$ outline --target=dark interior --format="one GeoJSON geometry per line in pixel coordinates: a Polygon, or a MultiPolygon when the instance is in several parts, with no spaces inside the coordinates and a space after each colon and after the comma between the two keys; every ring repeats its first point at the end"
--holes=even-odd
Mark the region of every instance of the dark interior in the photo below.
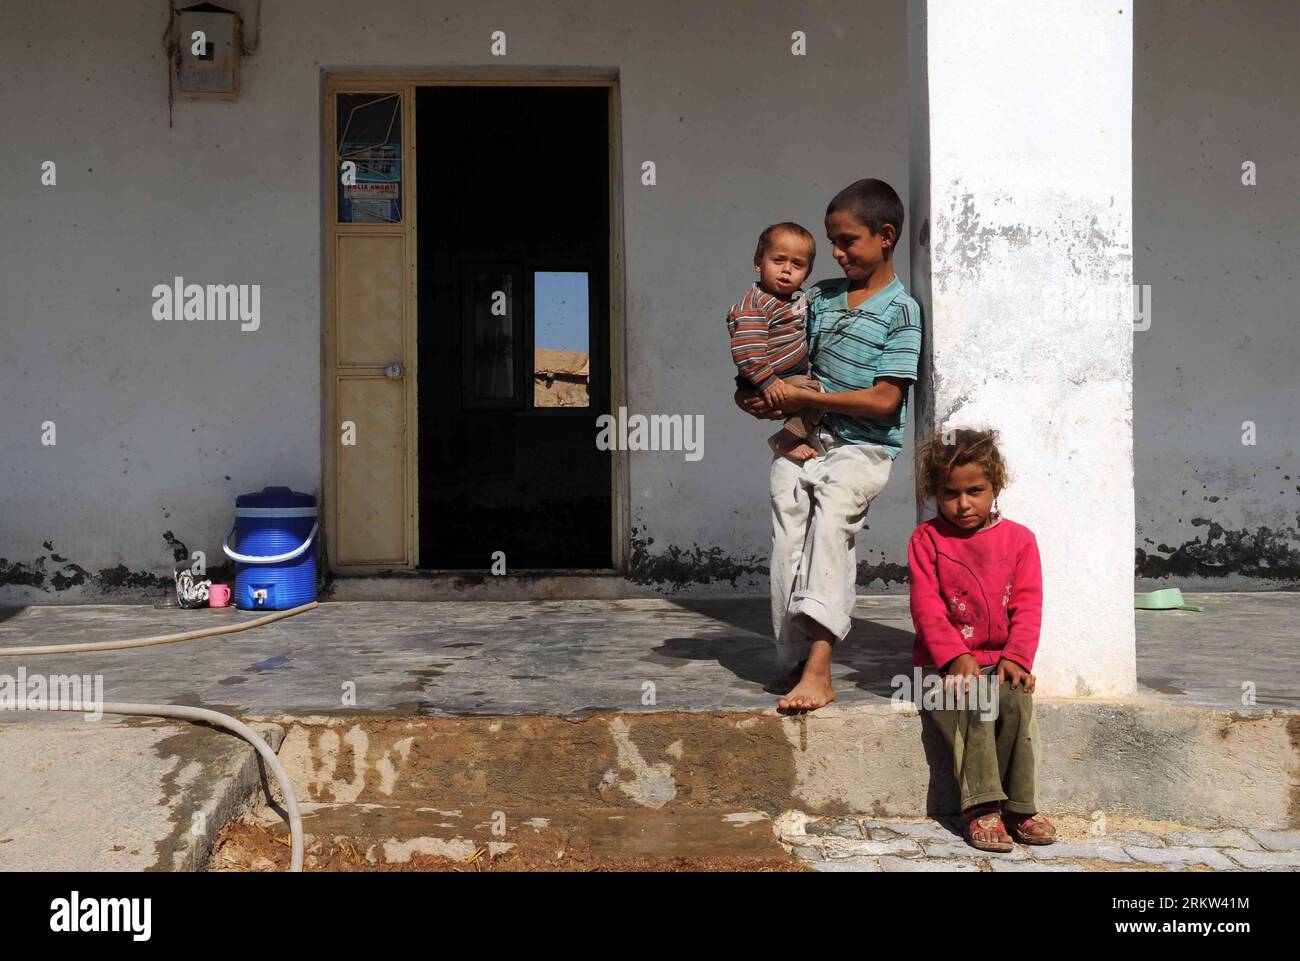
{"type": "Polygon", "coordinates": [[[608,284],[608,89],[601,87],[429,86],[417,90],[420,567],[488,571],[495,551],[504,551],[507,569],[606,569],[611,567],[611,454],[596,447],[596,417],[610,411],[608,284]],[[535,320],[552,315],[534,303],[534,277],[586,275],[587,327],[572,319],[574,298],[566,300],[570,317],[562,333],[554,324],[535,336],[535,320]],[[587,347],[588,375],[534,375],[534,347],[549,347],[558,336],[564,348],[587,347]],[[538,377],[574,381],[571,392],[587,392],[588,406],[548,407],[538,404],[538,377]]]}

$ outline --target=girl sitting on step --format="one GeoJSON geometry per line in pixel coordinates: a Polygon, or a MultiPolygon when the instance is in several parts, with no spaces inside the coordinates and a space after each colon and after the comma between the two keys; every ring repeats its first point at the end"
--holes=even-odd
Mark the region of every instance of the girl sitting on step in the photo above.
{"type": "Polygon", "coordinates": [[[915,630],[914,665],[922,668],[922,679],[942,675],[942,709],[926,709],[952,752],[954,773],[960,790],[963,835],[979,851],[1011,852],[1012,837],[1025,844],[1049,844],[1056,840],[1055,826],[1039,811],[1037,773],[1040,748],[1032,698],[1036,679],[1031,672],[1039,638],[1042,595],[1040,561],[1034,533],[998,513],[996,499],[1008,480],[995,431],[952,430],[933,438],[917,452],[917,503],[935,502],[939,513],[916,528],[909,541],[910,604],[915,630]],[[988,697],[976,697],[970,688],[983,684],[988,697]]]}

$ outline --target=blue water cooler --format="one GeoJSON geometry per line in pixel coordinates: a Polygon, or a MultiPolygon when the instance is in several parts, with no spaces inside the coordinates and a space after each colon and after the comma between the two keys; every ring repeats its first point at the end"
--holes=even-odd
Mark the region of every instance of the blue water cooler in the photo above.
{"type": "Polygon", "coordinates": [[[226,555],[237,563],[232,602],[241,610],[285,610],[317,600],[317,561],[313,547],[318,528],[316,496],[281,487],[268,486],[257,492],[239,495],[236,500],[235,523],[222,545],[226,555]],[[231,534],[235,535],[238,551],[230,547],[231,534]]]}

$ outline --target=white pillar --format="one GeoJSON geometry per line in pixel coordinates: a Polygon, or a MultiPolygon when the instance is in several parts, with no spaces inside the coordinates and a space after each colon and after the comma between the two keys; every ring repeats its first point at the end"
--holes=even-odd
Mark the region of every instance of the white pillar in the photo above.
{"type": "Polygon", "coordinates": [[[1035,531],[1042,558],[1045,597],[1041,640],[1035,670],[1041,695],[1120,696],[1136,689],[1133,597],[1135,529],[1132,447],[1132,224],[1131,179],[1132,0],[1110,4],[1083,0],[909,0],[909,88],[911,92],[911,287],[928,321],[916,420],[918,439],[947,427],[995,426],[1013,477],[999,504],[1006,515],[1035,531]]]}

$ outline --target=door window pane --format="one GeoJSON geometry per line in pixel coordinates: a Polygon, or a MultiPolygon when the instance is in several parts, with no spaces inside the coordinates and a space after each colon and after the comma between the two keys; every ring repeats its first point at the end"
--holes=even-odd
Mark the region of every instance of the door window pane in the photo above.
{"type": "Polygon", "coordinates": [[[586,407],[590,406],[590,366],[588,276],[586,271],[537,271],[533,277],[534,348],[533,369],[533,404],[535,408],[586,407]]]}
{"type": "Polygon", "coordinates": [[[509,399],[514,397],[514,330],[515,304],[512,274],[499,272],[477,273],[471,274],[471,295],[472,339],[471,380],[474,397],[480,399],[509,399]]]}
{"type": "Polygon", "coordinates": [[[341,94],[337,95],[336,111],[338,200],[338,223],[400,223],[402,218],[401,145],[401,95],[379,93],[341,94]],[[345,173],[355,177],[355,183],[343,183],[345,173]],[[344,164],[349,162],[356,167],[345,171],[344,164]]]}

